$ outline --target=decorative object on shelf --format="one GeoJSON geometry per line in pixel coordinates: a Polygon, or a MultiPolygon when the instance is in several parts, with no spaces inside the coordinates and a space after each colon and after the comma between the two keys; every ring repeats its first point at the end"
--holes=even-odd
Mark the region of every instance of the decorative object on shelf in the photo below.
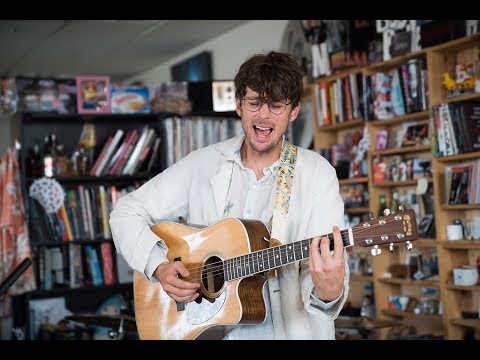
{"type": "Polygon", "coordinates": [[[111,92],[111,113],[150,113],[150,107],[149,88],[146,86],[118,86],[112,85],[111,92]]]}
{"type": "Polygon", "coordinates": [[[354,133],[352,141],[352,146],[351,150],[352,160],[350,167],[350,178],[356,178],[365,176],[367,174],[366,163],[366,153],[370,145],[370,140],[368,131],[367,127],[363,127],[363,133],[358,130],[354,133]]]}
{"type": "Polygon", "coordinates": [[[79,114],[90,113],[111,113],[110,98],[110,78],[107,76],[76,76],[77,98],[77,110],[79,114]]]}
{"type": "Polygon", "coordinates": [[[48,178],[42,177],[44,178],[37,179],[30,185],[29,190],[29,195],[38,201],[43,207],[47,213],[56,213],[61,207],[64,202],[65,197],[65,193],[60,183],[54,179],[48,178]]]}
{"type": "Polygon", "coordinates": [[[429,133],[428,129],[429,129],[428,123],[423,124],[419,124],[408,126],[404,134],[402,142],[402,147],[409,146],[419,145],[424,144],[429,144],[429,133]]]}
{"type": "Polygon", "coordinates": [[[16,77],[16,84],[17,97],[16,112],[52,112],[62,114],[73,114],[77,112],[76,103],[76,99],[77,95],[75,85],[75,79],[32,78],[26,77],[16,77]]]}
{"type": "Polygon", "coordinates": [[[462,224],[457,218],[458,222],[456,221],[455,220],[453,224],[448,224],[446,228],[446,233],[448,241],[449,240],[462,240],[464,237],[462,224]]]}
{"type": "Polygon", "coordinates": [[[181,115],[186,115],[192,111],[192,101],[189,100],[188,87],[188,83],[185,81],[179,81],[175,82],[167,82],[155,84],[154,97],[151,101],[152,113],[173,113],[181,115]]]}
{"type": "Polygon", "coordinates": [[[376,135],[376,144],[375,149],[378,150],[384,150],[387,148],[388,138],[388,130],[386,129],[380,129],[382,130],[377,130],[376,135]]]}

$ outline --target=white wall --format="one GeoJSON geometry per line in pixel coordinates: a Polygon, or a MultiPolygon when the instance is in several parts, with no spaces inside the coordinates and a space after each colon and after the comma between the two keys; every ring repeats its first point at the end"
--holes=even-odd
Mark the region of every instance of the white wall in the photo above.
{"type": "MultiPolygon", "coordinates": [[[[201,45],[197,46],[166,63],[147,72],[135,76],[130,80],[141,80],[150,87],[152,96],[155,83],[170,81],[170,66],[178,62],[204,51],[210,51],[212,55],[212,68],[213,78],[219,80],[233,79],[239,67],[244,61],[248,57],[253,54],[269,50],[279,50],[283,33],[287,25],[290,20],[253,20],[201,45]]],[[[10,145],[10,126],[7,117],[0,117],[0,156],[10,145]]]]}
{"type": "Polygon", "coordinates": [[[222,35],[191,49],[168,62],[161,65],[146,72],[134,76],[131,80],[141,80],[149,87],[153,94],[154,84],[157,83],[170,81],[170,67],[174,64],[186,59],[203,51],[210,51],[212,55],[212,75],[215,80],[227,80],[233,79],[240,65],[251,55],[270,50],[279,50],[283,33],[287,25],[290,20],[252,20],[222,35]]]}

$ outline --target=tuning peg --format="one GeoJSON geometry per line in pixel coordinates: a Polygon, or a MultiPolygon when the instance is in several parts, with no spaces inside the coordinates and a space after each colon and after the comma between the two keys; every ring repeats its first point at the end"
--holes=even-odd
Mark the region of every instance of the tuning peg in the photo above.
{"type": "Polygon", "coordinates": [[[412,245],[411,241],[406,241],[406,246],[405,244],[406,250],[410,251],[413,247],[413,243],[412,245]]]}
{"type": "Polygon", "coordinates": [[[407,210],[407,204],[403,203],[402,202],[399,206],[399,211],[402,211],[407,210]]]}
{"type": "Polygon", "coordinates": [[[372,220],[373,220],[375,216],[374,216],[373,212],[369,212],[368,215],[369,219],[372,220]]]}
{"type": "Polygon", "coordinates": [[[383,212],[385,216],[391,215],[389,214],[391,213],[390,209],[386,208],[383,212]]]}
{"type": "Polygon", "coordinates": [[[393,253],[394,249],[394,243],[390,243],[389,246],[389,251],[393,253]]]}
{"type": "Polygon", "coordinates": [[[372,257],[373,256],[379,256],[377,255],[381,254],[381,249],[377,246],[379,245],[374,245],[374,246],[371,250],[372,257]]]}

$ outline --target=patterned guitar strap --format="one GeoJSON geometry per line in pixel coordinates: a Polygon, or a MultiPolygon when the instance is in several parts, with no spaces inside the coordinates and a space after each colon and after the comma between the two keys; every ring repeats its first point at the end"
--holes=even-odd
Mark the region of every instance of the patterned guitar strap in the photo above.
{"type": "Polygon", "coordinates": [[[297,157],[297,146],[290,143],[285,140],[280,157],[280,165],[277,173],[276,182],[276,195],[273,213],[272,222],[271,238],[270,245],[273,246],[280,245],[285,239],[288,212],[291,192],[294,175],[295,165],[297,157]]]}

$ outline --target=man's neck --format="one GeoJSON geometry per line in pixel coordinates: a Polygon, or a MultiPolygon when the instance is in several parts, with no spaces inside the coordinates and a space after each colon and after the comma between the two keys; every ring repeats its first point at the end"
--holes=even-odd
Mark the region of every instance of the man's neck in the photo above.
{"type": "Polygon", "coordinates": [[[245,141],[242,145],[241,150],[241,158],[243,166],[252,169],[255,173],[258,181],[263,177],[263,169],[269,167],[279,159],[281,151],[283,144],[283,140],[271,151],[266,153],[264,152],[259,152],[254,150],[245,144],[245,141]]]}

